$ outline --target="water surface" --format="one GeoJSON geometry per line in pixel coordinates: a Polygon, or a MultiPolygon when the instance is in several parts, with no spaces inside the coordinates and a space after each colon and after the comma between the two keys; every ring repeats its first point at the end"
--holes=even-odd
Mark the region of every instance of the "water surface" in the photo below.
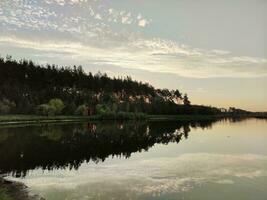
{"type": "Polygon", "coordinates": [[[258,199],[267,200],[267,120],[246,119],[244,120],[233,120],[189,122],[105,122],[40,125],[36,126],[8,127],[0,129],[0,173],[7,175],[9,179],[23,182],[28,186],[31,193],[38,194],[49,200],[92,199],[205,199],[258,199]]]}

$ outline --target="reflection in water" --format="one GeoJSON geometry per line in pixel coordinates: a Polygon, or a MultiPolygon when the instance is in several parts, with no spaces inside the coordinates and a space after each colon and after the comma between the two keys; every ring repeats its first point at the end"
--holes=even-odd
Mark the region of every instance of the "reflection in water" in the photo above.
{"type": "Polygon", "coordinates": [[[0,128],[0,172],[11,176],[6,176],[6,180],[19,181],[26,185],[30,193],[39,195],[48,200],[101,199],[116,199],[120,200],[130,199],[134,200],[161,199],[176,200],[174,199],[213,200],[236,199],[249,200],[253,199],[266,200],[267,193],[266,189],[267,181],[267,137],[266,133],[267,125],[265,120],[247,119],[243,121],[233,119],[217,122],[213,121],[189,122],[103,122],[47,125],[40,125],[17,128],[0,128]],[[133,153],[138,151],[143,153],[133,153]]]}
{"type": "Polygon", "coordinates": [[[29,170],[38,168],[51,170],[61,168],[78,169],[82,163],[92,161],[96,163],[103,161],[109,156],[115,156],[129,158],[132,153],[145,150],[146,151],[156,143],[167,144],[171,142],[179,143],[180,139],[187,138],[191,128],[201,127],[202,128],[209,128],[216,121],[202,121],[198,122],[147,122],[129,122],[125,123],[119,122],[101,122],[82,124],[46,125],[15,128],[4,128],[0,129],[0,174],[10,174],[13,176],[22,177],[26,175],[29,170]]]}

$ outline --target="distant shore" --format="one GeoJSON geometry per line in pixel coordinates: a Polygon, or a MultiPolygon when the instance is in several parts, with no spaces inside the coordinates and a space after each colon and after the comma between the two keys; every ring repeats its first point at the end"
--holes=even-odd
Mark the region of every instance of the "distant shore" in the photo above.
{"type": "MultiPolygon", "coordinates": [[[[28,124],[53,123],[57,123],[62,122],[60,123],[71,122],[93,121],[100,120],[121,120],[116,118],[112,119],[104,119],[100,116],[96,115],[92,116],[49,116],[27,115],[0,115],[0,126],[3,125],[7,125],[28,124]]],[[[252,114],[248,115],[234,115],[236,116],[228,115],[146,115],[144,119],[150,121],[178,121],[199,120],[210,120],[231,117],[250,117],[262,119],[267,119],[267,115],[263,115],[252,114]]],[[[127,119],[127,118],[124,120],[131,120],[131,118],[127,119]]]]}

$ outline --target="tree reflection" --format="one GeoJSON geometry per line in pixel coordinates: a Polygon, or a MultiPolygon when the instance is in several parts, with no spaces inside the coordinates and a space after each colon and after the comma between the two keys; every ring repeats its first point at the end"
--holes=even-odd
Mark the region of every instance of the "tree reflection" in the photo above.
{"type": "Polygon", "coordinates": [[[215,121],[185,122],[139,122],[134,121],[130,122],[106,122],[84,123],[53,125],[46,125],[15,128],[4,128],[0,129],[0,174],[9,174],[13,176],[24,177],[29,170],[37,168],[52,170],[61,168],[78,169],[82,162],[104,162],[107,157],[112,156],[128,158],[135,152],[146,151],[155,144],[167,144],[171,142],[179,143],[183,139],[187,139],[191,128],[210,128],[215,121]]]}

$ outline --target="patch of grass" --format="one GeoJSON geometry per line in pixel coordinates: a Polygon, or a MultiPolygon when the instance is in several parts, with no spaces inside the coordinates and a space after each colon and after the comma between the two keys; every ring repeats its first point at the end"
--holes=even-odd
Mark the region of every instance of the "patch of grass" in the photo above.
{"type": "Polygon", "coordinates": [[[96,118],[93,116],[48,116],[28,115],[0,115],[0,125],[15,124],[27,124],[42,123],[65,122],[73,122],[86,120],[90,120],[96,118]]]}
{"type": "Polygon", "coordinates": [[[76,115],[70,116],[64,116],[66,115],[58,116],[48,116],[28,115],[0,115],[0,125],[24,124],[48,123],[65,122],[76,122],[80,121],[97,120],[134,120],[145,119],[148,117],[143,113],[134,113],[120,112],[116,113],[111,112],[99,115],[87,116],[74,116],[76,115]]]}
{"type": "Polygon", "coordinates": [[[147,115],[143,113],[137,113],[125,112],[121,112],[121,111],[117,113],[113,112],[110,112],[104,113],[100,115],[98,115],[97,114],[96,119],[103,120],[140,120],[147,119],[147,115]]]}
{"type": "Polygon", "coordinates": [[[65,115],[59,116],[48,116],[30,115],[0,115],[0,122],[11,121],[20,121],[37,120],[55,120],[72,119],[80,119],[87,118],[89,117],[81,116],[63,116],[65,115]]]}
{"type": "Polygon", "coordinates": [[[13,200],[13,198],[9,196],[6,189],[5,188],[1,188],[0,186],[0,200],[13,200]]]}
{"type": "Polygon", "coordinates": [[[211,120],[225,117],[227,116],[219,115],[149,115],[149,120],[155,121],[160,120],[174,120],[180,121],[197,120],[211,120]]]}
{"type": "Polygon", "coordinates": [[[49,116],[27,115],[0,115],[0,126],[7,125],[17,125],[22,124],[26,125],[29,124],[52,123],[79,122],[83,121],[102,120],[139,120],[162,121],[181,121],[202,120],[212,120],[224,118],[229,117],[255,117],[261,119],[266,119],[267,115],[253,115],[255,114],[248,115],[234,116],[225,114],[215,115],[147,115],[144,113],[138,113],[120,112],[116,113],[112,112],[108,112],[100,115],[86,116],[65,115],[55,116],[49,116]]]}

